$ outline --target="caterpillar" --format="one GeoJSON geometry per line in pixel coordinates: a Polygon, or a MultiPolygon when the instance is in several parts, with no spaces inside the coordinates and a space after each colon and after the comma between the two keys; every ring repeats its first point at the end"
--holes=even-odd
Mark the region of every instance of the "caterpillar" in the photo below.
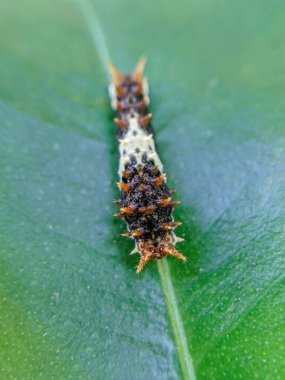
{"type": "Polygon", "coordinates": [[[149,99],[147,78],[143,76],[146,59],[142,58],[130,75],[122,75],[111,62],[108,66],[112,81],[109,86],[109,92],[111,107],[115,113],[114,121],[117,126],[116,137],[118,142],[119,160],[119,168],[118,172],[120,181],[116,183],[120,190],[120,198],[114,201],[120,208],[120,212],[113,215],[126,221],[128,231],[121,235],[135,240],[135,247],[131,254],[137,253],[141,256],[137,269],[137,274],[141,271],[149,260],[160,259],[170,255],[178,259],[186,261],[186,257],[176,250],[175,244],[184,240],[176,236],[173,230],[182,223],[173,221],[173,209],[181,202],[171,199],[175,191],[168,188],[166,184],[166,175],[163,171],[163,167],[157,152],[151,120],[152,114],[148,112],[149,99]]]}

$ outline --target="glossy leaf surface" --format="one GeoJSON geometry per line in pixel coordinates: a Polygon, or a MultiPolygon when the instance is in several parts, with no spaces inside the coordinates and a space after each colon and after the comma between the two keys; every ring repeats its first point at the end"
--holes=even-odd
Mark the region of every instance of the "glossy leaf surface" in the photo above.
{"type": "Polygon", "coordinates": [[[90,3],[18,1],[2,2],[0,28],[1,112],[0,250],[1,340],[0,377],[7,379],[171,379],[194,378],[188,362],[192,358],[197,379],[284,379],[284,248],[285,160],[284,71],[285,55],[284,22],[285,8],[282,2],[273,3],[221,1],[142,2],[121,0],[114,2],[94,1],[86,19],[90,3]],[[116,197],[117,159],[112,119],[107,93],[107,81],[102,65],[107,53],[122,71],[128,72],[143,53],[148,57],[147,73],[151,88],[151,108],[158,146],[171,187],[176,189],[182,203],[175,218],[184,222],[179,234],[187,240],[179,248],[190,258],[186,265],[169,259],[168,265],[151,263],[139,277],[134,270],[138,257],[128,256],[133,244],[118,237],[125,227],[111,216],[117,210],[111,201],[116,197]],[[181,320],[180,332],[185,333],[186,351],[174,324],[181,320]],[[101,25],[102,37],[90,34],[90,20],[96,32],[101,25]]]}

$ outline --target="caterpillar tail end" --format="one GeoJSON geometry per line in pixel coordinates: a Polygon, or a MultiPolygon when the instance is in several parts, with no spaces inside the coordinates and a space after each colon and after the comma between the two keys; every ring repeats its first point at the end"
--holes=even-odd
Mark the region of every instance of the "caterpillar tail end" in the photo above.
{"type": "Polygon", "coordinates": [[[147,60],[145,56],[142,56],[139,60],[136,66],[131,75],[139,82],[141,82],[143,78],[144,71],[147,60]]]}
{"type": "Polygon", "coordinates": [[[108,68],[110,75],[113,80],[114,84],[117,85],[121,83],[123,81],[124,77],[119,71],[113,64],[110,60],[108,63],[108,68]]]}
{"type": "MultiPolygon", "coordinates": [[[[146,63],[147,60],[145,56],[142,56],[139,60],[136,66],[132,72],[131,75],[133,78],[139,82],[141,82],[143,78],[143,75],[146,63]]],[[[114,65],[110,60],[108,63],[108,70],[112,79],[114,84],[118,85],[123,81],[125,77],[114,65]]]]}

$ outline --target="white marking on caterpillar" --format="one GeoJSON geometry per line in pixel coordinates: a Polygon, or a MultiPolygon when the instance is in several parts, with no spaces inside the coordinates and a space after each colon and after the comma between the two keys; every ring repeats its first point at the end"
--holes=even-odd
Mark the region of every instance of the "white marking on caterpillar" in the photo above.
{"type": "Polygon", "coordinates": [[[122,176],[122,173],[125,169],[125,164],[130,162],[131,155],[135,157],[137,162],[137,165],[142,164],[142,159],[144,154],[146,154],[148,158],[153,160],[158,169],[162,172],[163,168],[162,164],[157,153],[156,154],[155,146],[152,134],[147,134],[144,128],[141,127],[138,122],[138,117],[133,117],[129,119],[129,124],[127,133],[124,136],[124,138],[119,140],[119,155],[120,153],[119,171],[118,172],[121,180],[122,176]]]}
{"type": "Polygon", "coordinates": [[[109,90],[109,95],[110,99],[111,107],[114,111],[117,109],[117,95],[115,87],[114,83],[110,84],[108,88],[109,90]]]}

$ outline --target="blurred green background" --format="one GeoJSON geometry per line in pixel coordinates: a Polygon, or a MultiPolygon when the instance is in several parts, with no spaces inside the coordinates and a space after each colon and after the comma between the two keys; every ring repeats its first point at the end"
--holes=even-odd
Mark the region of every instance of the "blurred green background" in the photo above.
{"type": "Polygon", "coordinates": [[[94,0],[70,1],[2,0],[0,16],[0,127],[1,140],[0,157],[0,379],[188,379],[195,380],[254,379],[285,380],[284,258],[285,196],[285,121],[284,106],[285,64],[284,1],[180,0],[174,2],[164,1],[94,0]],[[134,244],[119,238],[125,227],[111,216],[117,210],[112,201],[117,195],[117,158],[114,130],[107,92],[108,82],[103,64],[107,54],[123,72],[129,72],[142,53],[148,57],[147,73],[151,92],[151,110],[159,149],[171,187],[176,189],[182,204],[176,212],[176,219],[184,222],[179,234],[187,240],[178,247],[190,260],[184,264],[170,259],[159,266],[153,261],[139,277],[135,272],[138,257],[128,255],[134,244]],[[176,329],[177,318],[182,321],[186,342],[186,349],[176,329]],[[172,283],[173,294],[168,292],[172,283]]]}

